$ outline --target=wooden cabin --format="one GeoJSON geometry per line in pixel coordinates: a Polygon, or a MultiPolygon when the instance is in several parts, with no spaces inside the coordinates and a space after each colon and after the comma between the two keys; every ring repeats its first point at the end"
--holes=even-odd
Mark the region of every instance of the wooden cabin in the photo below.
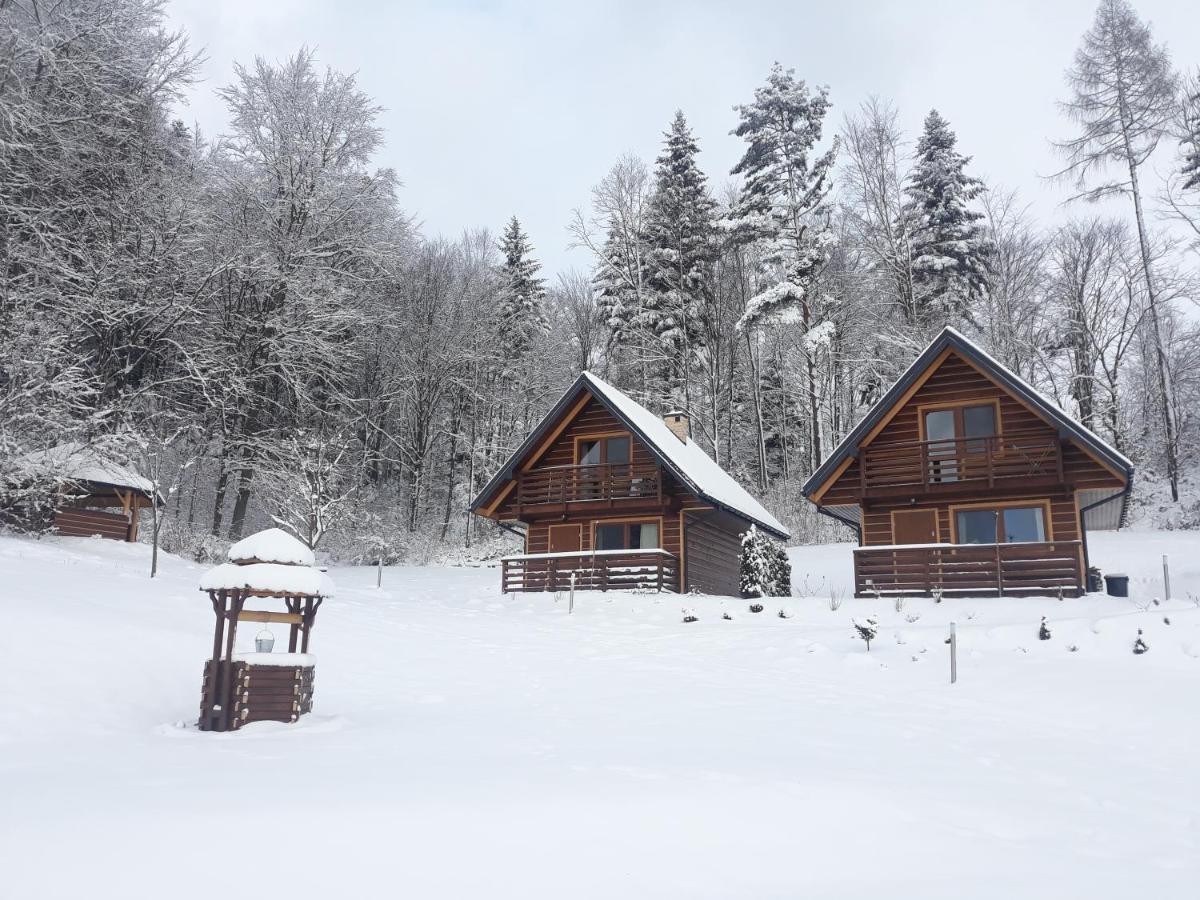
{"type": "Polygon", "coordinates": [[[853,527],[860,540],[854,554],[856,595],[1063,595],[1076,596],[1084,592],[1088,565],[1087,531],[1117,528],[1123,523],[1134,471],[1131,462],[954,329],[945,328],[803,486],[803,494],[823,512],[853,527]]]}
{"type": "Polygon", "coordinates": [[[140,511],[154,502],[163,503],[150,480],[88,445],[72,442],[27,455],[20,460],[21,466],[37,478],[55,484],[53,524],[55,532],[63,536],[96,536],[135,543],[138,536],[140,511]]]}
{"type": "Polygon", "coordinates": [[[660,418],[590,372],[584,372],[567,390],[533,432],[473,501],[472,511],[522,534],[525,552],[502,559],[502,591],[550,591],[567,589],[574,574],[576,588],[601,590],[647,588],[738,595],[740,537],[752,524],[783,541],[789,532],[691,439],[687,414],[677,411],[660,418]]]}

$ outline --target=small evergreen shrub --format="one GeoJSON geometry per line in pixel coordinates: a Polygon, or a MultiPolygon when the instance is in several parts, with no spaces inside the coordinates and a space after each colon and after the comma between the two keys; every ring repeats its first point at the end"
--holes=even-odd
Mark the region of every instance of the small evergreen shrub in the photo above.
{"type": "Polygon", "coordinates": [[[878,631],[878,625],[877,620],[872,617],[868,617],[861,623],[856,620],[851,620],[857,637],[865,641],[869,653],[871,641],[876,638],[878,631]]]}
{"type": "Polygon", "coordinates": [[[1136,655],[1141,655],[1147,653],[1149,648],[1143,637],[1143,633],[1141,629],[1138,629],[1138,635],[1133,646],[1133,653],[1136,655]]]}
{"type": "Polygon", "coordinates": [[[749,607],[749,611],[752,613],[761,613],[764,608],[763,604],[759,603],[752,603],[749,607]]]}
{"type": "Polygon", "coordinates": [[[790,561],[783,546],[758,530],[755,525],[742,535],[739,563],[740,585],[742,596],[749,598],[773,596],[791,596],[791,572],[790,561]]]}
{"type": "Polygon", "coordinates": [[[1043,641],[1050,640],[1052,636],[1051,630],[1049,628],[1045,617],[1042,618],[1038,634],[1039,639],[1043,641]]]}

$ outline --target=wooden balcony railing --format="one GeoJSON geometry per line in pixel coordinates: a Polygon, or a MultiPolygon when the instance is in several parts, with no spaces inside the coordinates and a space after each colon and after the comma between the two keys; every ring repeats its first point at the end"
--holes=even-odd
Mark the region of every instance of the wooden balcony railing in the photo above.
{"type": "Polygon", "coordinates": [[[856,596],[930,596],[937,592],[947,594],[1012,595],[1055,594],[1061,589],[1066,596],[1082,593],[1083,582],[1081,541],[1069,541],[991,544],[961,544],[899,545],[880,547],[862,547],[854,549],[856,596]]]}
{"type": "Polygon", "coordinates": [[[644,550],[613,550],[589,552],[533,554],[502,558],[502,589],[504,593],[523,591],[565,591],[571,587],[571,574],[575,573],[575,588],[579,590],[619,590],[642,589],[678,592],[679,560],[675,555],[659,549],[644,550]]]}
{"type": "Polygon", "coordinates": [[[1043,433],[1015,434],[947,440],[896,442],[869,445],[860,456],[860,488],[867,497],[881,488],[900,488],[925,492],[961,485],[996,487],[1036,479],[1059,483],[1063,481],[1062,445],[1056,437],[1048,437],[1043,433]]]}
{"type": "Polygon", "coordinates": [[[657,465],[628,463],[537,468],[520,474],[517,480],[517,501],[520,506],[547,504],[561,504],[586,501],[652,498],[661,500],[662,483],[660,470],[657,465]]]}

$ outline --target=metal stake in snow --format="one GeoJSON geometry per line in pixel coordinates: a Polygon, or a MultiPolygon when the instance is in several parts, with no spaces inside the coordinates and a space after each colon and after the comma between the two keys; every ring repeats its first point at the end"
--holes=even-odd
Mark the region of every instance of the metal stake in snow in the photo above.
{"type": "Polygon", "coordinates": [[[378,557],[377,564],[377,589],[381,588],[382,576],[382,559],[378,557]]]}
{"type": "Polygon", "coordinates": [[[571,571],[570,576],[569,605],[568,610],[569,614],[573,613],[576,578],[576,571],[571,571]]]}
{"type": "Polygon", "coordinates": [[[954,622],[950,622],[950,636],[949,640],[950,650],[950,680],[951,684],[956,683],[957,677],[957,647],[956,626],[954,622]]]}
{"type": "Polygon", "coordinates": [[[1169,574],[1168,556],[1164,553],[1162,557],[1164,588],[1164,602],[1171,599],[1170,583],[1169,574]]]}

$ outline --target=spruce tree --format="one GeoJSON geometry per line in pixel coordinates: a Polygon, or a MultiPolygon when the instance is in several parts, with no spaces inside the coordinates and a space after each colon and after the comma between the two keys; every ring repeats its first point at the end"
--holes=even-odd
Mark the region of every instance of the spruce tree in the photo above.
{"type": "Polygon", "coordinates": [[[647,214],[645,232],[649,269],[646,316],[662,347],[664,388],[688,406],[690,398],[689,374],[691,360],[702,339],[702,318],[707,296],[711,290],[712,266],[716,255],[715,234],[715,204],[696,159],[699,149],[682,112],[678,110],[665,136],[662,153],[657,157],[653,190],[647,214]]]}
{"type": "Polygon", "coordinates": [[[970,160],[956,150],[957,138],[947,122],[935,109],[925,119],[923,132],[917,146],[915,164],[905,191],[908,199],[904,213],[911,234],[916,308],[925,325],[940,325],[957,318],[971,319],[975,305],[985,297],[991,246],[980,223],[984,216],[970,205],[985,190],[982,181],[966,174],[965,169],[970,160]]]}
{"type": "Polygon", "coordinates": [[[541,265],[532,257],[532,247],[517,218],[513,216],[505,229],[499,248],[504,258],[499,272],[502,282],[500,302],[498,313],[500,347],[506,361],[522,360],[533,347],[538,337],[548,331],[549,327],[545,304],[544,281],[537,276],[541,265]]]}

